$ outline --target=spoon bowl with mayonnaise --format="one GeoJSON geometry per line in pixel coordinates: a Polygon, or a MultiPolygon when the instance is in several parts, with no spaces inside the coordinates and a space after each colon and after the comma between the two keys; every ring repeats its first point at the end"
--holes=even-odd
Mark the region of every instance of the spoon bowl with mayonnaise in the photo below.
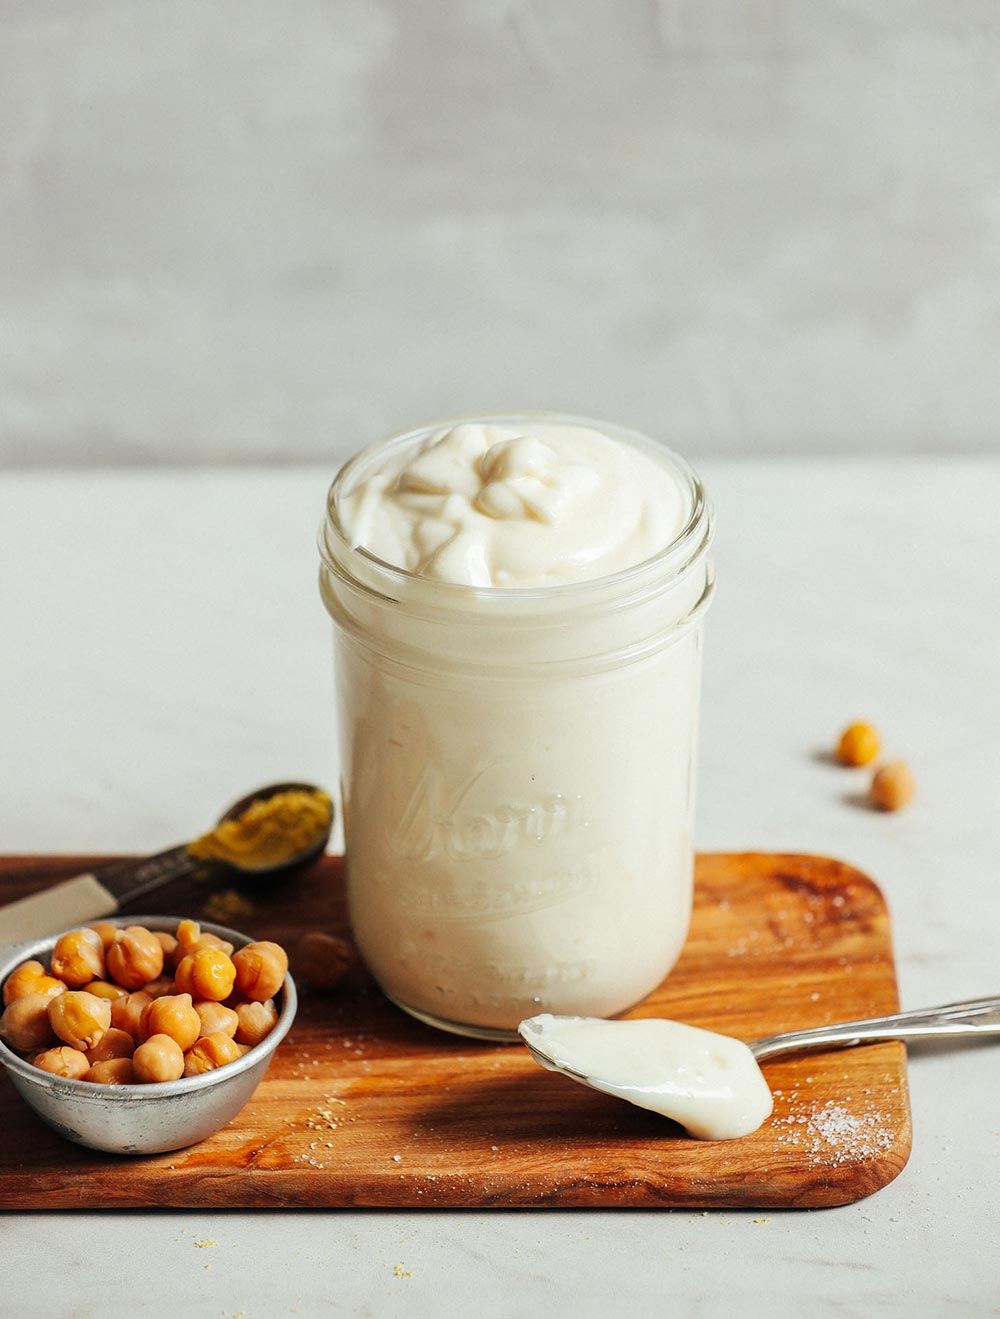
{"type": "Polygon", "coordinates": [[[327,847],[335,810],[327,793],[309,783],[289,782],[265,786],[241,798],[225,812],[213,830],[192,841],[145,858],[123,858],[0,907],[0,943],[43,937],[56,930],[115,914],[121,906],[167,883],[211,866],[241,879],[268,880],[286,877],[318,857],[327,847]]]}
{"type": "Polygon", "coordinates": [[[522,1021],[517,1030],[536,1061],[549,1070],[678,1122],[690,1135],[703,1140],[727,1140],[747,1135],[759,1128],[772,1113],[772,1094],[758,1063],[788,1054],[849,1047],[884,1040],[911,1041],[942,1037],[1000,1035],[1000,997],[995,997],[778,1034],[747,1043],[726,1035],[661,1018],[619,1020],[542,1014],[522,1021]]]}

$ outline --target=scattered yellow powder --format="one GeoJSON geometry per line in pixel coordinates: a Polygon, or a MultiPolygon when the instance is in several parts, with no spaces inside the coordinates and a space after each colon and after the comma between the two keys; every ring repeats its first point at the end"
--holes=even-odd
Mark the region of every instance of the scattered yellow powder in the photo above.
{"type": "Polygon", "coordinates": [[[255,909],[254,904],[233,889],[227,889],[210,895],[202,909],[202,914],[206,919],[229,926],[241,918],[253,915],[255,909]]]}

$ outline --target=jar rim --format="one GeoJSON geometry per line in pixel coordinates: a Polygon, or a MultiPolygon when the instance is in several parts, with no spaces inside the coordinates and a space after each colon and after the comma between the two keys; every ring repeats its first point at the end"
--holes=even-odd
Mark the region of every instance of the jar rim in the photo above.
{"type": "MultiPolygon", "coordinates": [[[[394,582],[403,590],[414,588],[443,605],[466,609],[470,600],[497,610],[520,604],[530,607],[544,601],[568,605],[596,592],[626,590],[634,583],[639,583],[660,565],[679,558],[673,577],[681,574],[691,561],[707,548],[712,536],[711,504],[699,476],[681,454],[641,432],[613,423],[567,413],[539,410],[451,417],[400,431],[366,446],[343,464],[330,484],[326,501],[326,515],[318,537],[321,560],[331,571],[344,572],[344,564],[336,561],[330,539],[331,533],[340,551],[361,560],[376,579],[381,579],[387,587],[394,582]],[[478,587],[424,576],[383,560],[362,545],[353,545],[340,520],[337,501],[360,471],[377,456],[439,431],[464,424],[496,425],[515,424],[527,421],[591,428],[643,452],[659,463],[671,466],[684,485],[689,513],[683,526],[671,540],[652,555],[616,572],[575,581],[534,586],[500,586],[478,587]],[[693,545],[692,554],[682,552],[693,545]]],[[[370,589],[370,582],[358,582],[370,589]]]]}

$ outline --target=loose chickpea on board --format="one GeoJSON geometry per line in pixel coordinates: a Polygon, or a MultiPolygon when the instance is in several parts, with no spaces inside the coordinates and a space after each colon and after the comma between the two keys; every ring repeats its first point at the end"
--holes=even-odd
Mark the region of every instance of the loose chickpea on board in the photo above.
{"type": "Polygon", "coordinates": [[[302,935],[296,947],[293,960],[296,977],[301,979],[308,988],[320,991],[327,991],[337,988],[357,963],[358,957],[353,945],[345,939],[323,931],[311,930],[302,935]]]}

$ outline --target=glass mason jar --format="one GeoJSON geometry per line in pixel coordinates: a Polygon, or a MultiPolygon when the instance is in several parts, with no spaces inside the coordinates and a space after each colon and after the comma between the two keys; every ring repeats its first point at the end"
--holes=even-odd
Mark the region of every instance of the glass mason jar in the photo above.
{"type": "Polygon", "coordinates": [[[513,1038],[518,1021],[541,1012],[609,1016],[631,1007],[659,984],[678,958],[690,921],[693,862],[692,821],[703,616],[712,595],[711,510],[700,481],[681,457],[637,433],[572,417],[510,415],[461,420],[527,426],[533,419],[589,426],[667,466],[685,497],[687,518],[677,537],[653,558],[607,577],[541,588],[474,588],[417,576],[351,546],[340,521],[340,500],[389,456],[426,438],[441,426],[404,433],[368,448],[346,464],[332,484],[321,534],[321,593],[334,627],[349,913],[360,953],[388,997],[420,1021],[487,1040],[513,1038]]]}

